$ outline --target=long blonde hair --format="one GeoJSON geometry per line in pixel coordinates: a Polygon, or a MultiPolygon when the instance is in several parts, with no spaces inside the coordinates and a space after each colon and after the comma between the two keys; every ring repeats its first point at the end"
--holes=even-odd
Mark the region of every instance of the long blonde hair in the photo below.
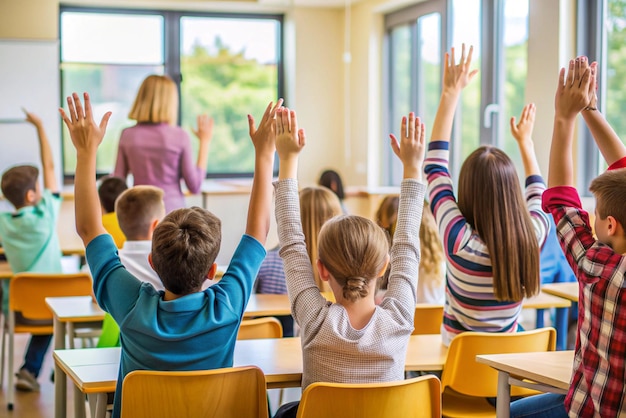
{"type": "Polygon", "coordinates": [[[322,281],[315,266],[318,258],[318,236],[324,223],[333,217],[342,214],[341,204],[338,197],[329,189],[325,187],[318,186],[303,188],[300,192],[300,201],[301,219],[307,250],[314,272],[315,282],[322,292],[330,290],[326,282],[322,281]]]}
{"type": "Polygon", "coordinates": [[[353,302],[368,296],[369,292],[369,281],[377,279],[385,265],[389,248],[389,242],[383,229],[367,218],[354,215],[343,215],[332,218],[324,224],[318,238],[319,258],[322,263],[343,289],[343,297],[347,300],[353,302]]]}
{"type": "Polygon", "coordinates": [[[492,267],[494,293],[497,300],[518,302],[539,292],[540,283],[539,274],[539,248],[538,241],[527,206],[520,189],[518,176],[514,165],[508,156],[500,149],[490,146],[481,146],[466,158],[461,169],[459,177],[458,206],[467,221],[478,234],[488,249],[492,267]]]}
{"type": "Polygon", "coordinates": [[[177,87],[173,80],[169,76],[163,75],[149,75],[142,83],[139,89],[133,105],[128,115],[129,119],[134,120],[140,123],[167,123],[171,125],[175,125],[178,117],[178,107],[179,103],[177,87]]]}

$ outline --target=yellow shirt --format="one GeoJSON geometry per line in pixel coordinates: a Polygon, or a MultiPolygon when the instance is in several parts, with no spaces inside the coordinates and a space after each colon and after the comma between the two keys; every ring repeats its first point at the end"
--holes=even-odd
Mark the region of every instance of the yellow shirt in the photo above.
{"type": "Polygon", "coordinates": [[[117,248],[121,248],[126,240],[125,234],[121,231],[115,212],[111,212],[106,214],[103,214],[102,219],[103,226],[112,237],[117,247],[117,248]]]}

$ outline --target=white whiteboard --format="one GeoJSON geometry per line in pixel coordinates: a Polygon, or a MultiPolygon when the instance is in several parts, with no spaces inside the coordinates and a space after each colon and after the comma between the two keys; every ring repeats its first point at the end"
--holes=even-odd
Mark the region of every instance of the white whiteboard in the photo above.
{"type": "Polygon", "coordinates": [[[33,41],[0,39],[0,174],[11,166],[21,164],[32,164],[41,169],[39,147],[35,128],[27,123],[17,121],[25,119],[21,106],[39,116],[43,121],[54,157],[57,178],[61,186],[61,122],[58,110],[60,104],[59,51],[58,41],[33,41]]]}

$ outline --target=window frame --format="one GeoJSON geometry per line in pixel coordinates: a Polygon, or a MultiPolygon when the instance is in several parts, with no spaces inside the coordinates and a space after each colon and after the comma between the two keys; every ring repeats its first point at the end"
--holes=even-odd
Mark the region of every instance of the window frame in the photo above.
{"type": "MultiPolygon", "coordinates": [[[[66,12],[89,13],[100,13],[126,15],[158,15],[163,17],[163,60],[164,74],[172,78],[176,84],[179,94],[179,102],[182,103],[181,90],[181,84],[183,77],[181,70],[181,52],[180,47],[182,34],[180,22],[183,17],[198,17],[232,19],[246,19],[273,20],[278,23],[277,34],[277,93],[277,97],[285,97],[285,77],[284,38],[285,30],[284,26],[285,18],[284,14],[274,13],[255,13],[217,12],[211,11],[159,9],[151,8],[89,7],[66,5],[59,5],[58,37],[61,45],[62,21],[62,15],[66,12]]],[[[253,172],[228,172],[212,173],[206,172],[205,179],[244,178],[253,178],[253,172]]],[[[73,183],[75,174],[68,174],[66,168],[64,143],[61,131],[61,161],[64,183],[69,184],[73,183]]],[[[62,51],[59,47],[60,105],[64,105],[62,67],[62,51]]],[[[180,127],[183,106],[179,106],[177,123],[180,127]]],[[[97,172],[98,179],[110,173],[97,172]]],[[[278,166],[275,162],[274,175],[278,173],[278,166]]]]}

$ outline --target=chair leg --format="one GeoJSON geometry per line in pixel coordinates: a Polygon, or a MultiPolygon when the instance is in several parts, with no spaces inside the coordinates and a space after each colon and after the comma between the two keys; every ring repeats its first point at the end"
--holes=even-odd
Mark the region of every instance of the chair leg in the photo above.
{"type": "Polygon", "coordinates": [[[7,410],[13,410],[14,399],[15,395],[14,378],[14,373],[13,369],[14,365],[14,334],[15,320],[13,312],[9,312],[9,345],[7,366],[8,372],[7,371],[8,376],[7,399],[8,399],[7,410]]]}
{"type": "Polygon", "coordinates": [[[0,311],[0,340],[1,338],[0,345],[0,390],[3,384],[4,374],[5,366],[4,368],[5,360],[5,347],[7,330],[5,328],[6,323],[5,322],[5,318],[4,314],[0,311]]]}

